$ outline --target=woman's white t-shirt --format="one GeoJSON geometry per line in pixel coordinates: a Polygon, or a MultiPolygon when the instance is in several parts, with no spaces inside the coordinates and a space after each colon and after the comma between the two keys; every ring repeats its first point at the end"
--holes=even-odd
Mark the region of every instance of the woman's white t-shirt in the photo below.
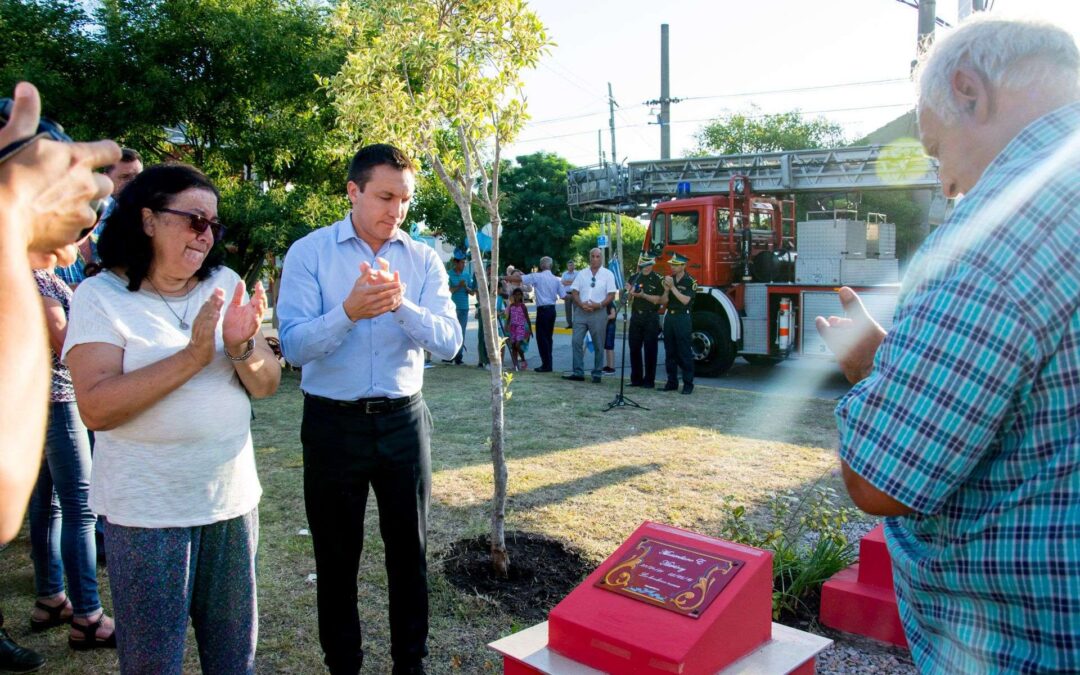
{"type": "MultiPolygon", "coordinates": [[[[247,394],[224,352],[220,320],[216,332],[216,354],[212,362],[178,389],[113,430],[96,432],[89,501],[92,510],[120,526],[156,528],[206,525],[244,515],[256,507],[261,496],[250,431],[251,408],[247,394]]],[[[109,271],[81,282],[73,298],[63,357],[77,344],[106,343],[123,348],[123,373],[128,373],[171,356],[189,344],[190,330],[180,329],[178,315],[190,325],[215,288],[223,288],[229,300],[240,277],[223,266],[184,296],[163,299],[151,291],[128,291],[125,280],[109,271]]]]}

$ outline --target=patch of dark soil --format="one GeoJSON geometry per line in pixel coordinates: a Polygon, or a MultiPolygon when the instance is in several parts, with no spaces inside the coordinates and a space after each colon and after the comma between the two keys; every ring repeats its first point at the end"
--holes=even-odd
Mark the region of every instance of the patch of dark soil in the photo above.
{"type": "Polygon", "coordinates": [[[443,573],[452,585],[468,593],[478,593],[493,599],[514,616],[529,621],[541,621],[546,619],[547,613],[589,574],[594,567],[580,552],[561,541],[533,533],[506,532],[506,541],[510,564],[509,579],[496,578],[491,565],[490,538],[486,535],[456,542],[447,549],[443,562],[443,573]]]}

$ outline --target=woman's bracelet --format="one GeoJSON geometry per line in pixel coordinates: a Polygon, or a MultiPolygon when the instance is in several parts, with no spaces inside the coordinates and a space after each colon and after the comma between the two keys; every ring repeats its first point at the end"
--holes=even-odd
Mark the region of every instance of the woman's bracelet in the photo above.
{"type": "Polygon", "coordinates": [[[236,362],[244,361],[251,357],[253,353],[255,342],[253,337],[247,341],[246,349],[240,356],[234,356],[229,353],[227,347],[224,350],[225,356],[230,360],[236,362]]]}

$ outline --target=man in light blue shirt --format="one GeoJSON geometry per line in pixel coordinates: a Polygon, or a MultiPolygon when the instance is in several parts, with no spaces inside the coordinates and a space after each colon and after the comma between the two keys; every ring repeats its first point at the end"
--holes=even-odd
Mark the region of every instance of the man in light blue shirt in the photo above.
{"type": "Polygon", "coordinates": [[[399,230],[415,190],[415,166],[399,149],[383,144],[363,147],[351,161],[346,191],[353,206],[349,216],[296,242],[285,257],[278,307],[281,343],[285,358],[303,368],[301,385],[305,398],[301,438],[303,444],[305,501],[316,561],[320,641],[330,673],[359,673],[363,661],[356,584],[369,486],[376,494],[384,544],[389,592],[391,647],[394,674],[423,673],[428,623],[426,528],[430,489],[430,448],[431,416],[421,396],[425,350],[449,359],[462,345],[462,334],[451,302],[447,274],[435,251],[399,230]]]}
{"type": "Polygon", "coordinates": [[[535,369],[535,372],[552,372],[552,362],[553,332],[556,319],[556,305],[562,292],[562,281],[551,272],[553,262],[551,257],[545,256],[540,259],[540,271],[523,275],[519,272],[503,277],[508,281],[519,284],[524,283],[533,287],[535,293],[536,313],[536,334],[538,350],[541,360],[541,367],[535,369]]]}

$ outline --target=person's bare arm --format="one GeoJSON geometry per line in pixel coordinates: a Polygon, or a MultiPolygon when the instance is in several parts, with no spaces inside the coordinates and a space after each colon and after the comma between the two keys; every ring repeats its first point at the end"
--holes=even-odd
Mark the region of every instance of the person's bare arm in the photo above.
{"type": "Polygon", "coordinates": [[[879,490],[852,469],[845,461],[841,460],[842,477],[850,497],[857,507],[868,514],[878,516],[900,516],[907,515],[913,512],[910,508],[879,490]]]}
{"type": "Polygon", "coordinates": [[[45,320],[49,344],[53,352],[58,355],[62,353],[63,346],[66,335],[68,321],[62,305],[55,298],[43,297],[42,299],[44,308],[45,320]]]}
{"type": "Polygon", "coordinates": [[[0,431],[4,439],[0,446],[0,543],[7,543],[18,533],[34,482],[40,469],[48,405],[49,389],[48,340],[46,334],[42,302],[26,260],[26,218],[0,207],[0,315],[6,318],[0,322],[0,363],[4,363],[4,375],[0,379],[0,431]]]}
{"type": "MultiPolygon", "coordinates": [[[[88,202],[111,192],[111,183],[92,169],[119,160],[119,147],[109,141],[96,144],[64,144],[43,140],[34,141],[0,165],[0,318],[0,363],[4,364],[4,375],[0,379],[0,433],[4,439],[0,446],[0,544],[10,541],[19,530],[31,491],[39,473],[48,407],[49,382],[48,347],[42,303],[26,261],[28,248],[45,252],[75,240],[79,230],[92,225],[95,215],[88,202]]],[[[0,148],[36,134],[41,103],[34,86],[21,82],[16,88],[11,118],[0,130],[0,148]]]]}
{"type": "Polygon", "coordinates": [[[217,289],[202,307],[192,323],[191,342],[181,351],[157,362],[127,373],[123,372],[123,349],[118,346],[101,342],[80,344],[71,348],[67,354],[66,361],[71,373],[81,416],[87,427],[96,431],[113,429],[142,412],[184,384],[214,359],[216,327],[224,301],[224,292],[217,289]]]}

